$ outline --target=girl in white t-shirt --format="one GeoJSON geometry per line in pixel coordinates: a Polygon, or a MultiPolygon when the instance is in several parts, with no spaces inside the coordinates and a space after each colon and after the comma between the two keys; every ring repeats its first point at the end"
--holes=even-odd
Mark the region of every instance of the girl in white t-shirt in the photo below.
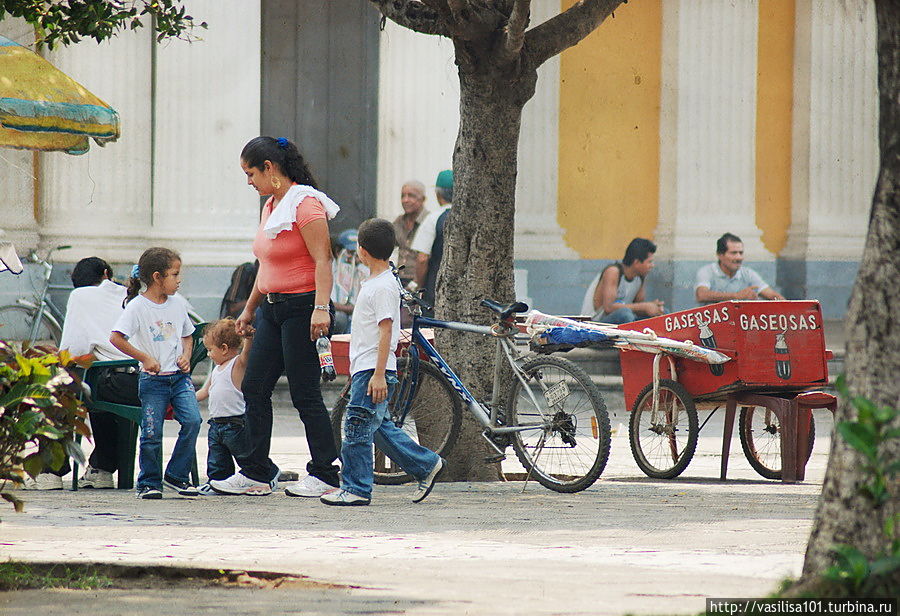
{"type": "MultiPolygon", "coordinates": [[[[207,474],[209,480],[225,480],[235,473],[234,460],[242,466],[249,447],[245,426],[245,403],[241,388],[253,339],[248,336],[243,339],[237,334],[235,319],[225,318],[209,324],[204,333],[204,344],[212,361],[215,365],[207,381],[196,395],[198,401],[208,400],[209,416],[207,474]]],[[[215,493],[208,483],[198,488],[201,494],[210,495],[215,493]]]]}
{"type": "Polygon", "coordinates": [[[137,497],[144,499],[161,499],[163,484],[183,495],[197,495],[197,490],[188,480],[201,420],[190,372],[193,325],[189,319],[187,301],[175,294],[180,284],[181,258],[174,251],[164,248],[150,248],[142,254],[129,282],[125,308],[113,329],[109,340],[117,349],[140,362],[139,388],[142,410],[137,497]],[[167,409],[170,405],[181,427],[171,458],[163,475],[161,467],[163,423],[167,409]],[[138,295],[143,282],[147,289],[138,295]]]}

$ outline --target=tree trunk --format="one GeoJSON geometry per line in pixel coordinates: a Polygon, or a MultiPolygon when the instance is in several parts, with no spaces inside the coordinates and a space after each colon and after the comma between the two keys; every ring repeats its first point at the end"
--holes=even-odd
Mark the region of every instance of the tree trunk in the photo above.
{"type": "MultiPolygon", "coordinates": [[[[847,337],[846,376],[848,386],[853,395],[867,397],[880,406],[900,407],[900,285],[900,111],[900,0],[877,0],[880,112],[880,171],[875,191],[866,245],[846,318],[847,337]]],[[[833,562],[831,548],[836,543],[852,544],[871,558],[889,549],[889,542],[882,530],[886,519],[897,514],[900,500],[900,481],[896,476],[889,486],[891,498],[885,505],[876,509],[868,498],[860,493],[859,487],[867,478],[862,466],[864,459],[835,432],[824,484],[806,554],[801,586],[815,587],[819,575],[833,562]]],[[[836,422],[854,419],[856,410],[843,400],[835,416],[836,422]]],[[[900,439],[892,439],[883,445],[889,460],[897,460],[900,455],[900,439]]],[[[900,428],[900,420],[894,420],[892,428],[900,428]]]]}
{"type": "MultiPolygon", "coordinates": [[[[517,153],[522,107],[534,92],[537,75],[535,70],[512,77],[492,71],[461,72],[460,127],[453,158],[454,178],[453,206],[446,229],[444,254],[439,275],[436,314],[440,318],[487,324],[492,323],[492,313],[478,304],[486,297],[503,303],[513,301],[513,249],[517,153]]],[[[488,401],[491,394],[495,347],[493,340],[476,335],[439,330],[437,341],[440,351],[478,399],[488,401]]],[[[482,427],[464,410],[463,430],[450,459],[448,480],[490,481],[501,478],[499,465],[485,462],[484,458],[496,453],[481,436],[482,427]]]]}

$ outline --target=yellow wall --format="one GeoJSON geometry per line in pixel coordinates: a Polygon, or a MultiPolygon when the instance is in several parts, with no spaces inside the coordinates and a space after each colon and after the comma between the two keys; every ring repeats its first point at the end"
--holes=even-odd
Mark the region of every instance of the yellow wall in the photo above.
{"type": "MultiPolygon", "coordinates": [[[[658,218],[659,170],[659,111],[660,107],[662,0],[643,0],[623,5],[593,33],[561,56],[558,222],[565,231],[565,242],[584,258],[620,259],[632,237],[652,237],[658,218]]],[[[573,0],[563,0],[563,9],[572,6],[573,0]]]]}
{"type": "Polygon", "coordinates": [[[791,159],[793,82],[793,58],[795,15],[795,2],[787,0],[760,0],[759,8],[758,61],[756,138],[756,222],[762,233],[762,240],[766,248],[777,255],[784,247],[790,222],[791,196],[791,159]]]}

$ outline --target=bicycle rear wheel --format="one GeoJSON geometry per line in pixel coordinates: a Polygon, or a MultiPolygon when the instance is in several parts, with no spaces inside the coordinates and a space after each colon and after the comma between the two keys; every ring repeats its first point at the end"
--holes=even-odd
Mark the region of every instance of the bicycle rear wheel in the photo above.
{"type": "MultiPolygon", "coordinates": [[[[741,412],[739,419],[739,434],[742,448],[747,459],[753,469],[762,476],[768,479],[778,480],[782,478],[781,459],[781,428],[780,423],[775,413],[768,409],[759,407],[744,407],[741,412]]],[[[809,460],[815,441],[815,426],[814,419],[810,415],[810,422],[806,460],[809,460]]]]}
{"type": "Polygon", "coordinates": [[[554,357],[539,357],[526,362],[522,367],[527,385],[515,378],[508,392],[506,410],[509,426],[520,426],[544,421],[543,425],[532,430],[513,432],[512,444],[517,457],[530,476],[534,476],[540,484],[554,491],[569,493],[583,490],[592,485],[604,470],[610,450],[610,423],[606,407],[601,394],[588,375],[579,367],[566,359],[554,357]]]}
{"type": "Polygon", "coordinates": [[[658,479],[670,479],[678,476],[685,470],[694,455],[699,435],[697,412],[693,399],[679,382],[662,378],[659,383],[657,412],[653,413],[653,384],[648,384],[639,394],[631,413],[629,429],[631,448],[635,461],[643,472],[650,477],[658,479]]]}
{"type": "MultiPolygon", "coordinates": [[[[462,407],[460,398],[436,367],[426,362],[419,362],[416,389],[410,392],[409,358],[399,358],[397,367],[398,383],[389,405],[391,416],[395,417],[395,409],[399,401],[412,397],[412,404],[402,426],[403,431],[416,442],[445,458],[458,438],[461,423],[462,407]]],[[[400,466],[375,447],[374,452],[374,480],[377,485],[398,485],[412,481],[413,477],[404,472],[400,466]]],[[[333,433],[339,452],[342,444],[343,423],[349,392],[345,391],[334,407],[331,416],[333,433]]]]}
{"type": "Polygon", "coordinates": [[[58,326],[46,316],[42,314],[37,326],[33,342],[31,336],[32,328],[37,310],[28,307],[17,305],[8,305],[0,307],[0,339],[5,341],[23,344],[31,343],[31,346],[51,346],[58,347],[61,337],[61,332],[58,326]]]}

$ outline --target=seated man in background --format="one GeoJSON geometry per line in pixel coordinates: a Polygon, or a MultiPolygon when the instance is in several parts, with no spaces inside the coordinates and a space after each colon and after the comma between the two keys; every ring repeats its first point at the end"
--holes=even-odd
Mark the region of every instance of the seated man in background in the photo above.
{"type": "MultiPolygon", "coordinates": [[[[112,270],[108,263],[97,257],[89,257],[78,262],[71,275],[74,288],[69,297],[60,347],[67,350],[74,356],[91,354],[99,361],[131,359],[110,344],[109,335],[123,308],[126,289],[112,280],[112,270]]],[[[78,485],[83,488],[113,488],[113,473],[118,470],[117,446],[117,424],[127,421],[109,413],[90,412],[90,421],[94,444],[85,473],[78,485]]],[[[140,406],[138,395],[138,370],[134,367],[107,368],[98,378],[96,391],[92,392],[96,399],[133,406],[140,406]]]]}
{"type": "Polygon", "coordinates": [[[645,277],[653,269],[656,245],[649,240],[642,238],[635,238],[630,243],[621,262],[616,262],[604,268],[587,289],[582,307],[582,314],[591,314],[594,321],[618,325],[663,314],[665,304],[660,300],[645,301],[645,277]]]}
{"type": "Polygon", "coordinates": [[[707,264],[698,270],[695,280],[695,298],[700,305],[729,300],[754,300],[760,298],[771,300],[781,300],[786,299],[766,283],[757,272],[747,266],[743,266],[744,248],[740,238],[730,233],[725,233],[717,241],[717,262],[707,264]]]}

